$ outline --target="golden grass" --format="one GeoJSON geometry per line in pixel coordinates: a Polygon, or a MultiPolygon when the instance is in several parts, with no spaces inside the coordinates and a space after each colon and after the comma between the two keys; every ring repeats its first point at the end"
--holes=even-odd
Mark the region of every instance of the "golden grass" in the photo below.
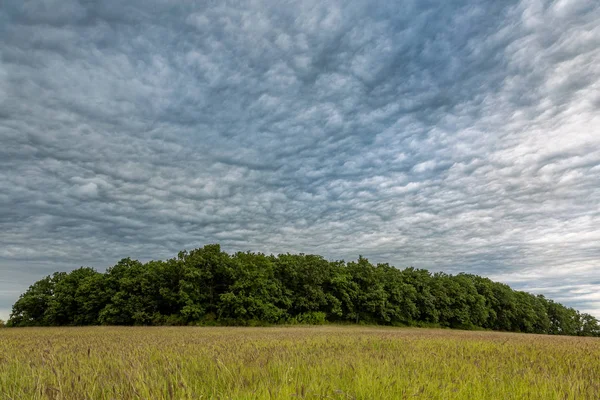
{"type": "Polygon", "coordinates": [[[317,399],[600,399],[600,339],[448,330],[326,326],[322,327],[230,328],[132,328],[120,327],[0,329],[0,399],[317,399]]]}

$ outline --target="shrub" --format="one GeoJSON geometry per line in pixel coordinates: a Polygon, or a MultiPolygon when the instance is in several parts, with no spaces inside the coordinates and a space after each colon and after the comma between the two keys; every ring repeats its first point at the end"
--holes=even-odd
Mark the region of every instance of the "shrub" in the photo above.
{"type": "Polygon", "coordinates": [[[318,312],[312,311],[314,312],[307,312],[300,314],[294,318],[295,322],[299,324],[317,325],[321,325],[325,324],[326,320],[326,314],[323,312],[318,312]]]}

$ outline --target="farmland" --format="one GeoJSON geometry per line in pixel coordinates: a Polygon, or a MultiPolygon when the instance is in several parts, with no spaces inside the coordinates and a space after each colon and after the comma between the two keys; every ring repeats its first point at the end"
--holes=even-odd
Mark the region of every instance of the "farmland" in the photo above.
{"type": "Polygon", "coordinates": [[[600,397],[600,341],[596,338],[517,334],[495,332],[349,326],[289,327],[266,328],[197,327],[109,327],[0,329],[0,399],[296,399],[300,398],[359,399],[596,399],[600,397]]]}

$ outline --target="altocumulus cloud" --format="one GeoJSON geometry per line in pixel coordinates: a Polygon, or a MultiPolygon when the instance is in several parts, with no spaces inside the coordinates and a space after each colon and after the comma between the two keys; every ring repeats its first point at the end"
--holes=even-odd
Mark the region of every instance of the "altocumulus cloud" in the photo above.
{"type": "Polygon", "coordinates": [[[600,317],[600,4],[595,0],[447,1],[254,1],[250,2],[138,0],[127,1],[43,0],[7,0],[0,9],[0,317],[7,318],[11,304],[30,283],[52,272],[87,265],[103,269],[126,255],[144,260],[174,256],[178,250],[218,242],[227,250],[319,253],[330,259],[351,259],[361,254],[376,262],[485,275],[535,293],[542,293],[600,317]]]}

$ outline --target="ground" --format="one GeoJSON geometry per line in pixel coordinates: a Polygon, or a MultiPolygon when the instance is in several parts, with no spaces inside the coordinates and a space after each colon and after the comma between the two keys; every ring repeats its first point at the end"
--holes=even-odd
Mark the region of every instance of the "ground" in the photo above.
{"type": "Polygon", "coordinates": [[[0,399],[319,399],[600,399],[600,339],[571,337],[426,329],[343,326],[319,327],[228,328],[185,327],[120,327],[0,329],[0,399]]]}

